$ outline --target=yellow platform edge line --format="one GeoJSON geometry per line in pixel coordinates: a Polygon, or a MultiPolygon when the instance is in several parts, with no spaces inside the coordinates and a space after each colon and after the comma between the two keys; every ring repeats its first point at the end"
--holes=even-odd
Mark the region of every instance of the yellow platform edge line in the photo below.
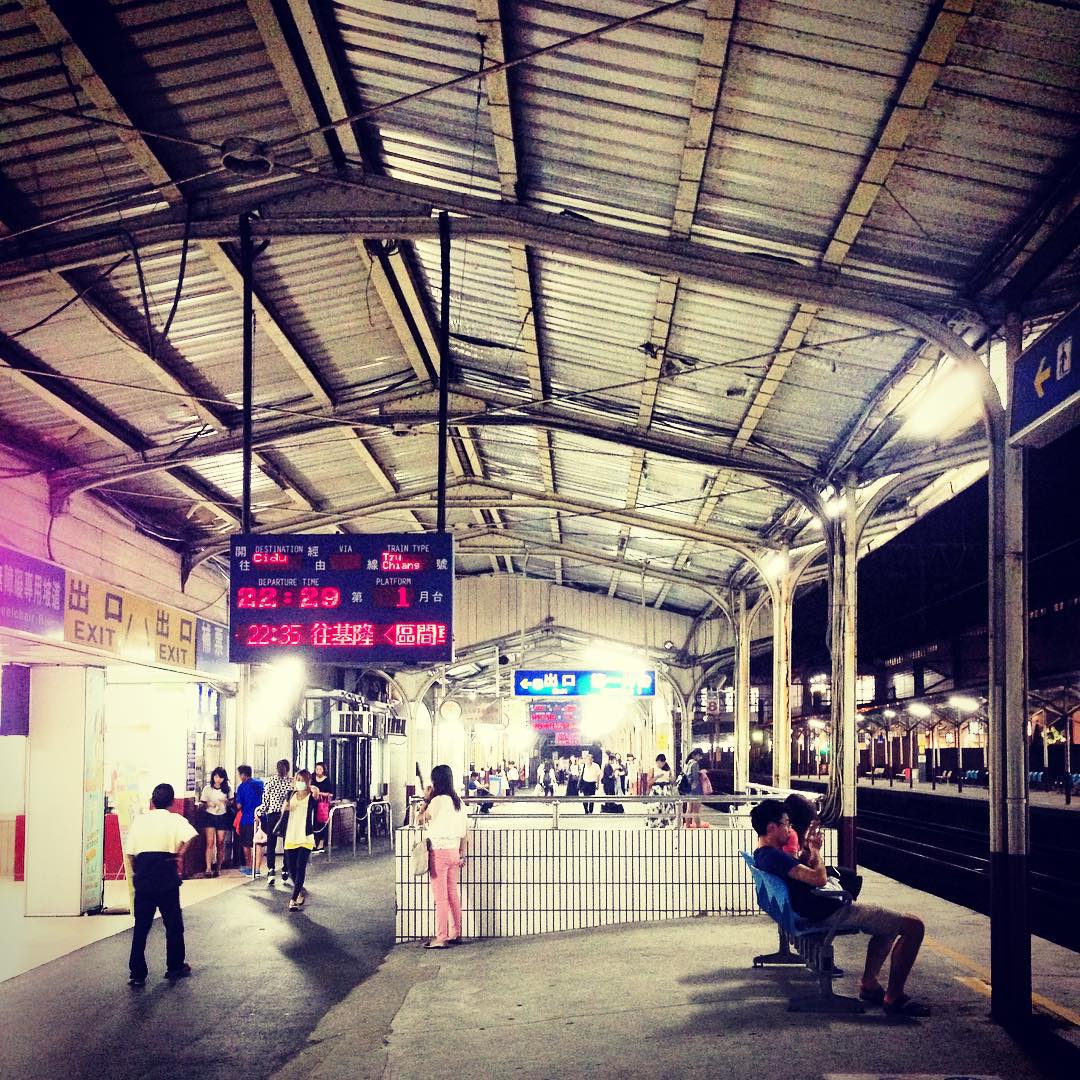
{"type": "MultiPolygon", "coordinates": [[[[957,981],[981,994],[989,996],[991,991],[990,974],[988,969],[948,946],[927,938],[923,943],[929,949],[951,960],[959,966],[975,973],[975,976],[953,976],[957,981]]],[[[1080,1013],[1056,1002],[1041,994],[1032,992],[1033,1005],[1066,1021],[1075,1026],[1080,1027],[1080,1013]]]]}

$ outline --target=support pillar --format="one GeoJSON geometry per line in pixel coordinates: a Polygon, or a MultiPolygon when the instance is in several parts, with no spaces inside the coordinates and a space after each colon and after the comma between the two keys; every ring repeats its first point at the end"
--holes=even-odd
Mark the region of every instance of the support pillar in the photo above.
{"type": "Polygon", "coordinates": [[[735,594],[733,603],[736,644],[736,653],[734,688],[735,694],[735,737],[733,786],[736,794],[744,792],[749,782],[750,714],[750,657],[751,635],[749,608],[745,591],[741,590],[735,594]]]}
{"type": "Polygon", "coordinates": [[[850,478],[845,484],[843,513],[833,522],[833,543],[830,561],[831,637],[831,666],[832,690],[830,767],[827,803],[829,815],[837,824],[840,864],[856,868],[856,808],[857,758],[856,705],[857,561],[859,529],[855,482],[850,478]]]}
{"type": "Polygon", "coordinates": [[[105,670],[97,667],[57,667],[41,665],[32,668],[30,680],[30,721],[26,798],[25,913],[30,916],[77,916],[101,907],[103,899],[105,670]]]}
{"type": "Polygon", "coordinates": [[[791,783],[791,703],[790,699],[793,599],[792,575],[785,572],[777,582],[773,594],[773,675],[772,698],[773,749],[773,785],[780,788],[789,788],[791,783]]]}
{"type": "MultiPolygon", "coordinates": [[[[1025,546],[1025,451],[1008,446],[1004,417],[992,425],[989,482],[990,499],[989,684],[988,731],[991,899],[991,1015],[998,1023],[1021,1027],[1031,1018],[1031,965],[1027,861],[1028,836],[1027,683],[1027,592],[1025,546]]],[[[1022,327],[1019,317],[1011,314],[1006,325],[1006,346],[1011,398],[1014,365],[1022,350],[1022,327]]]]}

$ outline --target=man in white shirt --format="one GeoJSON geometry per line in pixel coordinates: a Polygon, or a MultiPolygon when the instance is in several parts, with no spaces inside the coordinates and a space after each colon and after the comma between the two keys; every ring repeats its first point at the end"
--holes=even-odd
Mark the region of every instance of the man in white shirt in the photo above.
{"type": "Polygon", "coordinates": [[[175,796],[171,784],[159,784],[152,793],[152,810],[135,819],[128,832],[125,853],[126,871],[134,885],[134,927],[129,964],[129,986],[144,987],[148,972],[145,957],[146,940],[156,911],[160,910],[166,935],[166,978],[173,979],[189,976],[191,970],[185,959],[184,929],[179,894],[183,856],[196,831],[182,815],[170,812],[175,796]]]}
{"type": "MultiPolygon", "coordinates": [[[[595,795],[598,783],[602,775],[602,770],[599,764],[594,761],[590,751],[584,751],[579,792],[583,796],[595,795]]],[[[584,802],[585,814],[592,814],[595,805],[591,802],[584,802]]]]}

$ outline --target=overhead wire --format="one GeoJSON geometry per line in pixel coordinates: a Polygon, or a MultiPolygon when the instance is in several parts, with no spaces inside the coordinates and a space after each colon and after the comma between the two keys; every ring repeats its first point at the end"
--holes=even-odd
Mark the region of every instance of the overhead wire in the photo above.
{"type": "MultiPolygon", "coordinates": [[[[0,237],[0,245],[38,231],[64,224],[77,219],[118,207],[124,203],[136,199],[156,195],[160,198],[160,186],[154,185],[113,197],[40,222],[3,233],[0,237]]],[[[224,164],[189,175],[171,182],[179,186],[194,182],[226,171],[224,164]]]]}
{"type": "Polygon", "coordinates": [[[334,120],[271,144],[271,149],[277,151],[298,142],[305,141],[313,135],[326,133],[367,119],[377,114],[427,96],[471,81],[475,78],[485,79],[551,53],[560,51],[655,18],[698,1],[694,0],[672,0],[668,3],[630,16],[624,17],[522,54],[512,59],[483,68],[479,73],[469,72],[375,105],[367,107],[340,119],[334,120]]]}
{"type": "Polygon", "coordinates": [[[125,254],[96,276],[91,282],[62,304],[34,322],[5,336],[11,339],[17,339],[45,325],[63,312],[77,303],[98,284],[109,277],[112,273],[130,258],[130,254],[125,254]]]}
{"type": "Polygon", "coordinates": [[[173,135],[140,127],[129,122],[124,122],[96,113],[90,113],[81,108],[72,109],[46,105],[40,102],[12,97],[0,92],[0,103],[52,115],[83,121],[100,126],[120,130],[130,134],[198,149],[222,153],[222,147],[218,144],[185,136],[173,135]]]}
{"type": "MultiPolygon", "coordinates": [[[[494,406],[484,409],[452,416],[449,423],[456,426],[466,425],[473,421],[511,413],[529,413],[538,406],[579,399],[583,394],[593,394],[608,390],[638,387],[646,383],[671,381],[691,372],[678,371],[628,380],[582,391],[575,391],[564,394],[552,394],[541,400],[494,406]]],[[[193,400],[208,406],[216,405],[235,409],[235,403],[226,398],[220,398],[154,386],[136,385],[95,377],[56,372],[39,372],[27,369],[25,373],[39,377],[79,383],[120,387],[141,392],[193,400]]],[[[364,424],[362,419],[341,417],[331,414],[277,405],[255,403],[253,407],[260,412],[309,419],[319,419],[330,425],[351,427],[364,424]]],[[[722,368],[756,359],[772,357],[777,350],[773,349],[753,356],[733,360],[701,363],[691,370],[695,372],[711,368],[722,368]]],[[[879,337],[895,332],[889,331],[875,331],[850,338],[804,346],[811,348],[879,337]]],[[[419,422],[410,426],[410,431],[417,432],[437,425],[435,420],[419,422]]]]}

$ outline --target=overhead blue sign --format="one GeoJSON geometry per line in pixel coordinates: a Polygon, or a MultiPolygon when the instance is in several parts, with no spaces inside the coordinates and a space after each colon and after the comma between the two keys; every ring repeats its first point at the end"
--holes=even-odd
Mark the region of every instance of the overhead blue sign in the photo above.
{"type": "Polygon", "coordinates": [[[1042,447],[1080,422],[1080,371],[1077,366],[1080,356],[1080,306],[1077,306],[1025,350],[1015,363],[1009,428],[1010,443],[1042,447]]]}
{"type": "Polygon", "coordinates": [[[654,670],[615,671],[611,670],[527,670],[521,669],[514,672],[514,697],[579,697],[599,695],[622,695],[636,697],[651,697],[655,695],[656,675],[654,670]]]}

